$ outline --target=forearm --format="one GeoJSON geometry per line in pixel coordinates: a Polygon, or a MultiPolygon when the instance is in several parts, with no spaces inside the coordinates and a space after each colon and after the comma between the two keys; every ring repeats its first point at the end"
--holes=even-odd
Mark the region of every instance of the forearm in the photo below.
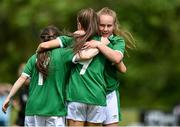
{"type": "Polygon", "coordinates": [[[109,60],[114,63],[117,64],[122,60],[123,56],[120,52],[114,50],[105,45],[105,44],[102,43],[97,46],[97,47],[102,54],[109,60]]]}
{"type": "Polygon", "coordinates": [[[76,54],[76,61],[83,60],[87,60],[92,58],[98,54],[99,52],[100,51],[96,48],[91,48],[89,49],[83,50],[76,54]]]}
{"type": "Polygon", "coordinates": [[[40,52],[44,50],[49,49],[61,47],[63,46],[60,46],[61,42],[60,41],[62,40],[56,39],[53,40],[49,40],[51,41],[44,42],[40,44],[39,45],[37,49],[37,52],[40,52]]]}
{"type": "Polygon", "coordinates": [[[53,40],[52,40],[42,43],[45,48],[48,49],[52,48],[56,48],[60,47],[59,39],[55,39],[53,40]]]}
{"type": "Polygon", "coordinates": [[[18,79],[14,84],[8,96],[9,99],[11,99],[16,93],[19,89],[24,83],[26,80],[28,78],[22,75],[18,78],[18,79]]]}

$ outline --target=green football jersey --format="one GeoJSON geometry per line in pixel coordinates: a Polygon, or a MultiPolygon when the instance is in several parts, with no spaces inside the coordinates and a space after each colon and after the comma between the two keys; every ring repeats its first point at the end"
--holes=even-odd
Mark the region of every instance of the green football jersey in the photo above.
{"type": "MultiPolygon", "coordinates": [[[[67,99],[68,101],[85,103],[88,104],[98,105],[105,106],[106,104],[106,86],[104,76],[104,70],[106,59],[103,55],[103,54],[100,53],[90,60],[88,60],[84,62],[86,64],[82,64],[80,63],[76,64],[74,68],[72,68],[71,74],[67,88],[67,99]]],[[[95,37],[94,39],[99,41],[100,39],[100,37],[95,37]]]]}
{"type": "MultiPolygon", "coordinates": [[[[105,79],[107,87],[107,94],[113,91],[118,88],[119,84],[118,78],[117,75],[117,69],[114,64],[111,64],[113,63],[107,60],[106,62],[104,76],[105,74],[105,79]]],[[[123,38],[121,37],[112,35],[112,36],[109,37],[110,42],[111,42],[109,47],[112,48],[112,49],[122,53],[123,54],[124,54],[125,46],[125,42],[123,38]]]]}
{"type": "Polygon", "coordinates": [[[50,61],[48,69],[48,76],[44,81],[42,77],[42,76],[37,70],[35,66],[36,60],[36,54],[31,57],[28,61],[23,72],[25,74],[31,77],[29,88],[29,97],[26,105],[26,109],[25,114],[28,116],[36,115],[45,116],[64,116],[67,114],[67,110],[65,104],[65,84],[68,79],[69,79],[69,75],[71,68],[72,61],[73,54],[71,49],[59,48],[50,51],[49,55],[50,57],[50,61]]]}
{"type": "Polygon", "coordinates": [[[60,45],[61,48],[68,47],[70,47],[74,42],[74,38],[71,36],[59,36],[58,38],[60,45]]]}
{"type": "MultiPolygon", "coordinates": [[[[120,100],[120,96],[118,86],[119,88],[119,83],[117,75],[117,69],[114,64],[111,64],[113,63],[107,60],[106,62],[104,74],[105,75],[105,79],[107,87],[106,89],[107,94],[108,94],[114,91],[115,90],[117,96],[118,106],[119,121],[121,121],[121,115],[120,100]]],[[[111,43],[110,42],[110,47],[115,50],[122,53],[123,55],[124,53],[125,47],[125,43],[123,38],[118,36],[110,36],[109,39],[111,43]]]]}

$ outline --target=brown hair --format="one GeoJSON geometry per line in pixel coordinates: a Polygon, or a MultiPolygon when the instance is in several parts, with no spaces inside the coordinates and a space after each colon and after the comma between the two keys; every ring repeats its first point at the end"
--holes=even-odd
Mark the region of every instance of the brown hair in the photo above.
{"type": "Polygon", "coordinates": [[[135,41],[133,37],[130,32],[124,30],[120,28],[120,26],[119,21],[118,21],[116,12],[112,10],[107,7],[102,8],[100,11],[97,12],[98,16],[105,15],[109,15],[113,17],[114,21],[114,27],[115,25],[113,32],[113,34],[122,36],[125,40],[126,46],[126,50],[128,49],[132,49],[136,48],[135,41]]]}
{"type": "Polygon", "coordinates": [[[82,49],[84,43],[87,41],[91,40],[93,36],[98,35],[99,35],[99,26],[98,28],[99,21],[98,17],[96,13],[93,9],[89,8],[87,9],[83,9],[78,13],[77,18],[77,22],[81,24],[81,26],[84,30],[85,31],[85,35],[81,36],[79,36],[75,37],[75,43],[73,49],[76,54],[77,52],[82,49]]]}
{"type": "MultiPolygon", "coordinates": [[[[49,55],[50,51],[45,50],[45,51],[40,52],[37,54],[37,58],[36,67],[39,72],[42,73],[44,80],[48,75],[48,66],[50,61],[50,57],[49,55]]],[[[58,28],[57,28],[54,26],[49,26],[45,28],[41,31],[40,36],[41,43],[42,42],[44,42],[52,40],[58,37],[60,33],[58,28]]]]}

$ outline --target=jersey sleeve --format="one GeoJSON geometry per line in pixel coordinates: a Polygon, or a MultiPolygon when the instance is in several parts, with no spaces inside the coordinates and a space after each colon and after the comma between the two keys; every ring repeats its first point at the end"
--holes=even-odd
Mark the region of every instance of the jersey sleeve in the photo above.
{"type": "Polygon", "coordinates": [[[73,50],[71,49],[66,49],[66,51],[63,57],[65,58],[63,59],[67,62],[71,62],[73,60],[74,54],[73,50]]]}
{"type": "Polygon", "coordinates": [[[34,66],[35,68],[35,64],[36,58],[34,54],[33,56],[29,58],[28,62],[26,64],[22,73],[24,75],[28,77],[31,77],[32,72],[33,68],[34,66]]]}
{"type": "Polygon", "coordinates": [[[73,41],[73,37],[67,36],[60,36],[56,39],[58,39],[61,47],[66,47],[72,45],[74,40],[73,41]]]}
{"type": "Polygon", "coordinates": [[[113,49],[123,54],[124,54],[125,48],[125,42],[123,38],[118,36],[114,36],[116,37],[110,38],[109,39],[113,46],[112,45],[112,49],[113,49]]]}

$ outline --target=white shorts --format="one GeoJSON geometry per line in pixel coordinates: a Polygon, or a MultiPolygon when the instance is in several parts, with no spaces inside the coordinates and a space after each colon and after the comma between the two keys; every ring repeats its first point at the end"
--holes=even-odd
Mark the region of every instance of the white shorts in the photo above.
{"type": "Polygon", "coordinates": [[[25,116],[25,124],[23,124],[27,127],[32,126],[58,126],[65,127],[65,117],[52,116],[48,117],[44,116],[39,116],[35,115],[33,116],[25,116]]]}
{"type": "Polygon", "coordinates": [[[87,104],[83,103],[75,102],[69,102],[68,105],[68,114],[66,118],[69,119],[77,121],[86,121],[92,123],[101,123],[105,120],[105,116],[104,111],[105,106],[100,106],[87,104]]]}
{"type": "Polygon", "coordinates": [[[119,113],[119,109],[120,111],[119,106],[118,95],[116,94],[119,94],[115,91],[112,92],[107,95],[106,96],[107,107],[106,105],[105,109],[105,114],[106,118],[103,122],[104,125],[115,123],[119,122],[119,116],[120,118],[119,113]]]}

